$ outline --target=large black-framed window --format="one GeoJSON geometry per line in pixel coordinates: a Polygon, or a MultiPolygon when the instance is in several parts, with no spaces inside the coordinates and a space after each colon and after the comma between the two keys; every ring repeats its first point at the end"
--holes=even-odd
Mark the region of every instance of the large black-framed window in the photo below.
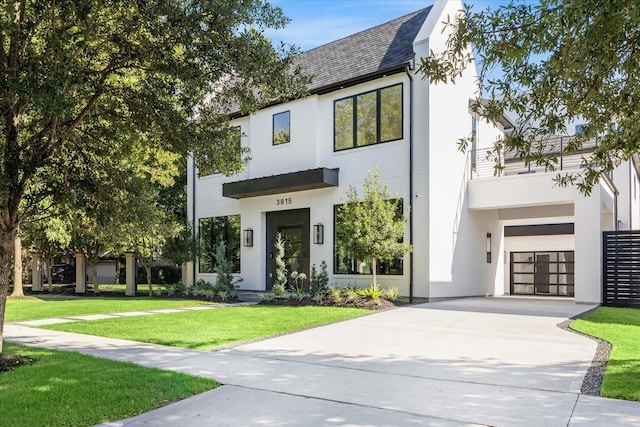
{"type": "Polygon", "coordinates": [[[240,273],[240,215],[231,215],[218,217],[200,218],[199,223],[199,241],[200,245],[199,258],[199,273],[214,273],[216,244],[221,240],[225,242],[226,254],[227,259],[231,261],[233,265],[233,273],[240,273]]]}
{"type": "Polygon", "coordinates": [[[334,151],[338,151],[402,139],[403,135],[403,84],[399,83],[394,85],[359,94],[334,101],[334,151]]]}
{"type": "MultiPolygon", "coordinates": [[[[363,274],[372,274],[372,269],[371,260],[355,254],[349,254],[345,247],[344,241],[348,238],[339,221],[339,209],[341,205],[334,205],[334,266],[333,270],[334,274],[356,275],[363,274]]],[[[377,260],[376,275],[403,275],[403,258],[397,258],[389,261],[377,260]]],[[[401,201],[398,205],[397,217],[400,218],[403,214],[403,202],[401,201]]]]}
{"type": "Polygon", "coordinates": [[[291,142],[290,141],[290,111],[285,111],[273,115],[273,137],[272,141],[273,145],[279,145],[291,142]]]}

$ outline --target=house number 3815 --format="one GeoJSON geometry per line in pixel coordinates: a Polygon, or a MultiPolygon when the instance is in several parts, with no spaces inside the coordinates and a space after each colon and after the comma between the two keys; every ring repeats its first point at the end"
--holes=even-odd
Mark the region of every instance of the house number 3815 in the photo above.
{"type": "Polygon", "coordinates": [[[288,197],[290,198],[282,198],[276,199],[276,205],[279,206],[284,205],[288,205],[292,204],[292,198],[288,197]]]}

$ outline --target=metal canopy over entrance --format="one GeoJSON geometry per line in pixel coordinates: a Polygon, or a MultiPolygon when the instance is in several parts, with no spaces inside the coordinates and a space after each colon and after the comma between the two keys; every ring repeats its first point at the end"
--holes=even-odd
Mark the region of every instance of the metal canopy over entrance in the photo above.
{"type": "Polygon", "coordinates": [[[329,187],[338,187],[338,169],[320,168],[308,170],[251,179],[223,184],[223,196],[237,199],[300,191],[329,187]]]}

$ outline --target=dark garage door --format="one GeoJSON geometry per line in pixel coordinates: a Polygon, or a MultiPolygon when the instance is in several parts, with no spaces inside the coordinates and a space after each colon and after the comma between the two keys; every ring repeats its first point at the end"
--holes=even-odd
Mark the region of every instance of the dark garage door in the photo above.
{"type": "Polygon", "coordinates": [[[512,252],[510,262],[511,267],[510,282],[510,291],[512,295],[535,295],[566,296],[570,297],[574,296],[574,251],[545,251],[543,252],[512,252]]]}

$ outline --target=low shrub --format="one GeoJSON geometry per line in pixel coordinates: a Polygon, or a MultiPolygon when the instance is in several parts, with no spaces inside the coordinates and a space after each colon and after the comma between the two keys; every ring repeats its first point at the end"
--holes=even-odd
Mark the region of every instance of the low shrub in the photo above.
{"type": "Polygon", "coordinates": [[[396,286],[392,286],[385,290],[384,293],[383,297],[391,301],[396,301],[399,297],[399,288],[396,286]]]}
{"type": "Polygon", "coordinates": [[[372,284],[368,287],[363,289],[358,289],[357,292],[360,296],[374,300],[378,299],[384,295],[385,291],[380,288],[377,284],[372,284]]]}

